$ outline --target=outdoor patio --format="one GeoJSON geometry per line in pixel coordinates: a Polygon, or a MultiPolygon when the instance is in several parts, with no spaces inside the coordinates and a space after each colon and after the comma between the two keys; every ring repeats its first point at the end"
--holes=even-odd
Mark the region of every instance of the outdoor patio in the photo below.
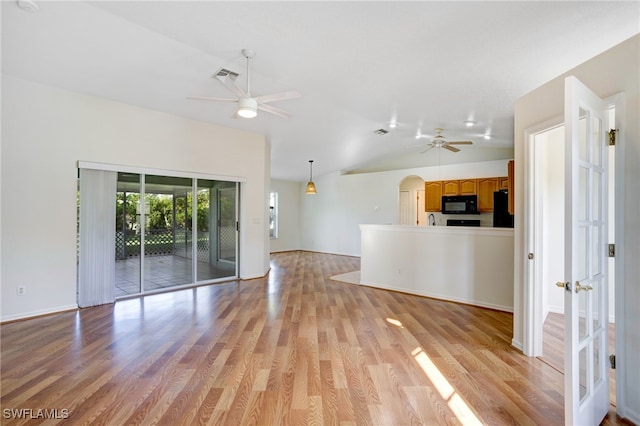
{"type": "MultiPolygon", "coordinates": [[[[144,288],[146,292],[171,287],[195,283],[192,277],[192,259],[176,255],[145,256],[145,278],[144,288]]],[[[140,284],[140,257],[131,257],[126,259],[116,260],[115,264],[116,298],[141,293],[140,284]]],[[[197,281],[203,281],[235,276],[235,265],[230,263],[228,268],[215,267],[207,262],[197,261],[197,281]]]]}

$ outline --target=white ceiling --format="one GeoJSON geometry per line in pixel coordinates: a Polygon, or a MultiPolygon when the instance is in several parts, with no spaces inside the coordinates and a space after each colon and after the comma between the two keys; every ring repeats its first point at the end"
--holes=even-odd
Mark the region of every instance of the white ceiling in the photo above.
{"type": "Polygon", "coordinates": [[[40,1],[38,12],[24,12],[15,1],[2,1],[2,73],[46,84],[221,125],[266,134],[272,146],[272,178],[304,181],[308,176],[308,160],[314,159],[314,176],[336,171],[379,170],[438,164],[435,149],[421,155],[414,136],[418,129],[432,136],[434,127],[443,127],[449,140],[468,139],[475,143],[457,154],[442,150],[439,162],[444,163],[511,158],[513,154],[513,106],[516,99],[573,67],[640,32],[640,1],[572,2],[365,2],[256,2],[184,1],[68,2],[40,1]],[[288,120],[262,112],[255,119],[232,119],[234,104],[186,100],[187,95],[229,97],[227,89],[210,75],[222,67],[241,73],[239,83],[244,86],[245,64],[241,48],[253,48],[257,53],[251,64],[252,94],[256,96],[295,89],[304,97],[272,104],[295,114],[288,120]],[[401,127],[381,137],[374,130],[387,127],[395,119],[401,127]],[[465,119],[478,122],[472,129],[464,126],[465,119]],[[487,132],[494,136],[488,142],[481,137],[487,132]]]}

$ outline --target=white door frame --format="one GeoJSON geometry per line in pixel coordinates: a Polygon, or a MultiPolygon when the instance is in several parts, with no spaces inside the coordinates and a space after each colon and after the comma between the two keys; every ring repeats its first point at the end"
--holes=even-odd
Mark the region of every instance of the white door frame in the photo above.
{"type": "MultiPolygon", "coordinates": [[[[524,191],[524,254],[533,253],[535,257],[531,260],[525,259],[524,272],[525,278],[523,296],[523,335],[522,350],[526,356],[542,356],[542,324],[544,303],[542,287],[535,285],[537,276],[540,272],[536,260],[537,249],[540,243],[535,238],[537,222],[534,199],[535,195],[535,136],[564,124],[564,116],[559,116],[525,129],[524,142],[525,161],[523,161],[524,191]]],[[[624,195],[625,191],[624,172],[625,96],[623,92],[604,99],[607,104],[616,108],[615,128],[620,129],[616,137],[615,172],[615,192],[614,196],[615,210],[615,239],[617,251],[615,265],[615,353],[622,355],[616,359],[616,388],[617,412],[621,417],[625,417],[626,407],[619,402],[625,402],[624,394],[626,375],[625,349],[626,345],[624,339],[626,326],[625,319],[625,307],[623,301],[625,283],[624,278],[624,257],[620,251],[624,246],[624,195]]]]}
{"type": "Polygon", "coordinates": [[[536,285],[542,273],[541,269],[542,265],[538,260],[542,258],[542,242],[537,237],[540,231],[540,200],[535,199],[541,195],[535,189],[536,177],[536,136],[565,124],[563,116],[558,116],[525,130],[525,151],[527,158],[523,165],[525,207],[524,212],[524,245],[527,254],[533,254],[525,262],[525,291],[523,295],[524,309],[524,331],[523,352],[530,356],[542,356],[542,327],[544,320],[544,294],[542,286],[536,285]]]}

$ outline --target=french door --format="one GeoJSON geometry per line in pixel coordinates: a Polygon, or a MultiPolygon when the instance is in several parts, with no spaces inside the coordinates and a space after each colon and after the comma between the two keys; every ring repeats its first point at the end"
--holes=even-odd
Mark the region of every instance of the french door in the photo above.
{"type": "Polygon", "coordinates": [[[607,364],[608,329],[607,250],[607,155],[606,130],[608,125],[604,102],[575,77],[566,77],[565,82],[565,200],[565,278],[557,284],[565,289],[565,425],[598,425],[608,412],[609,404],[609,386],[607,364]]]}

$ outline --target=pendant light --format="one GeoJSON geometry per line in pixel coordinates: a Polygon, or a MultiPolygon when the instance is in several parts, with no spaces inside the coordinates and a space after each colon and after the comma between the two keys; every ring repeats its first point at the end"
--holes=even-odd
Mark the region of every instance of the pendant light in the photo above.
{"type": "Polygon", "coordinates": [[[305,194],[311,195],[316,194],[317,194],[317,192],[315,184],[312,179],[312,166],[313,160],[309,160],[310,166],[310,177],[309,181],[306,186],[305,194]]]}

